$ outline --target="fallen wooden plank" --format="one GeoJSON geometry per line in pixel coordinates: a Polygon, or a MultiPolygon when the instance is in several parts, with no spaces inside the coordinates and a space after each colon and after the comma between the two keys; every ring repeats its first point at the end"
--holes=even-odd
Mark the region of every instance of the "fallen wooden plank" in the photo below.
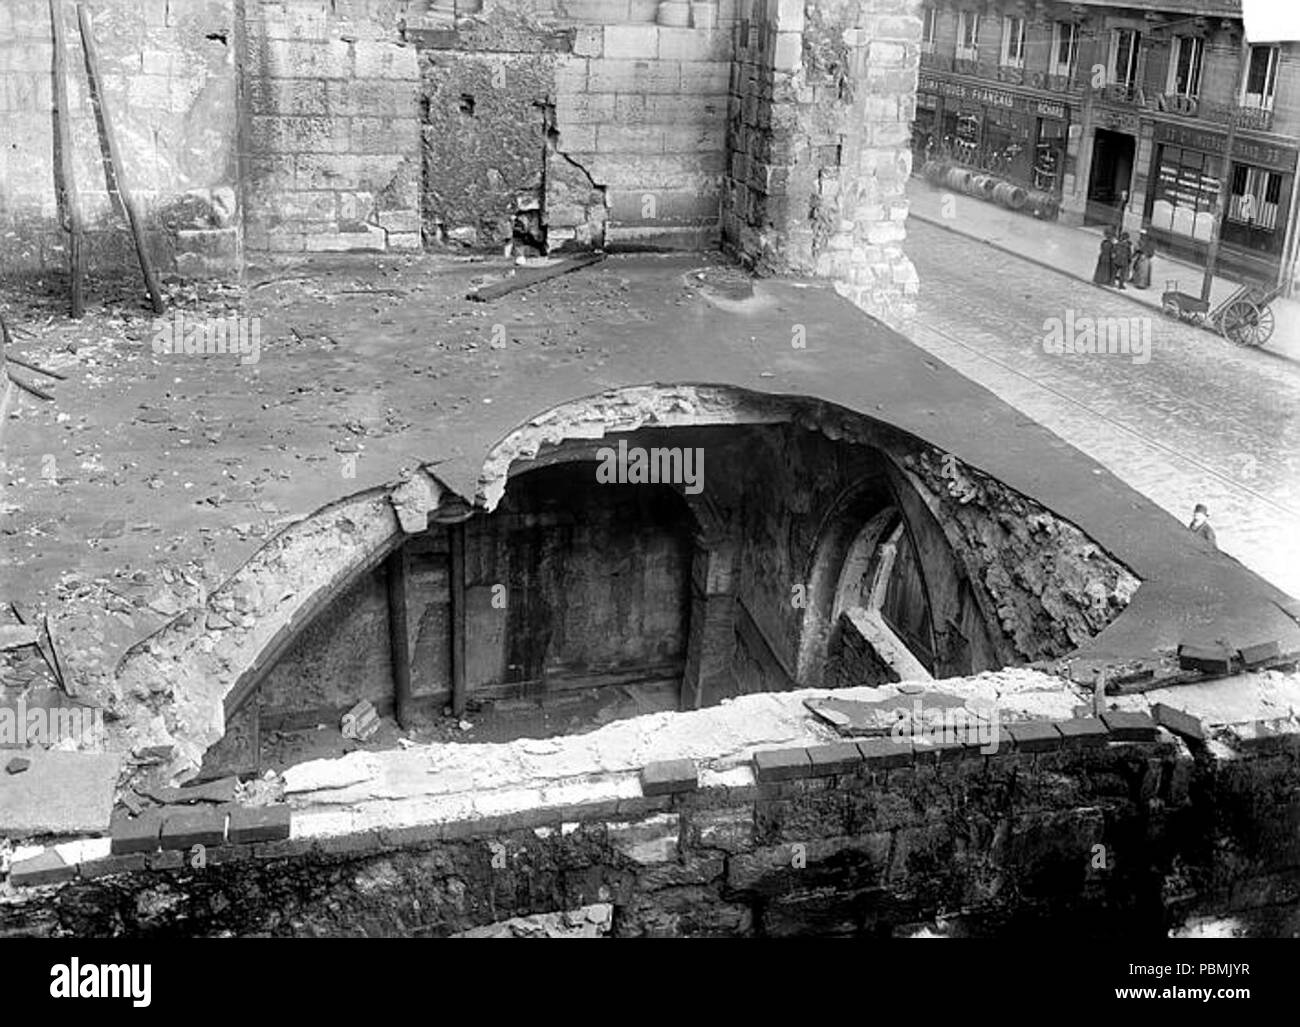
{"type": "Polygon", "coordinates": [[[44,632],[53,657],[57,678],[60,685],[68,696],[76,697],[78,693],[75,686],[71,683],[63,671],[63,665],[50,626],[48,614],[44,614],[43,619],[44,632]]]}
{"type": "Polygon", "coordinates": [[[67,380],[67,376],[59,372],[53,371],[9,354],[5,354],[5,361],[58,380],[67,380]]]}
{"type": "Polygon", "coordinates": [[[490,302],[509,294],[557,277],[594,265],[606,259],[605,253],[596,253],[563,262],[552,267],[519,271],[509,278],[483,287],[467,294],[468,299],[481,302],[490,302]]]}
{"type": "Polygon", "coordinates": [[[15,376],[14,372],[10,370],[6,367],[6,375],[17,387],[40,399],[47,401],[53,401],[54,395],[25,380],[15,376]]]}
{"type": "Polygon", "coordinates": [[[132,192],[129,186],[115,127],[102,93],[99,59],[89,12],[84,4],[79,4],[77,10],[86,61],[91,96],[100,113],[104,139],[119,195],[126,211],[141,268],[155,314],[165,313],[166,309],[159,286],[157,273],[148,252],[140,215],[132,192]]]}

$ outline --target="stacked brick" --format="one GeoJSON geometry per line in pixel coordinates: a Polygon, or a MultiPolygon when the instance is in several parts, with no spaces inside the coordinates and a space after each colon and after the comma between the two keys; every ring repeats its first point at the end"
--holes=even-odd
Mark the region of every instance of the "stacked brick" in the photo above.
{"type": "Polygon", "coordinates": [[[399,41],[399,16],[406,5],[395,0],[257,0],[244,8],[248,58],[245,74],[249,113],[243,148],[248,248],[270,252],[401,251],[420,250],[418,72],[415,50],[399,41]]]}

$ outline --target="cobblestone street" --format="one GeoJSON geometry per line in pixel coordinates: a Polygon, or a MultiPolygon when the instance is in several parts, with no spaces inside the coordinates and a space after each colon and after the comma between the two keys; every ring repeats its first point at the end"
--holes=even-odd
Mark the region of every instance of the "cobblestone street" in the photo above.
{"type": "Polygon", "coordinates": [[[1293,595],[1300,590],[1300,367],[1274,350],[1240,350],[1215,334],[1159,317],[1121,295],[1052,272],[945,229],[912,218],[908,225],[908,249],[922,282],[916,317],[898,325],[913,341],[1070,442],[1185,523],[1197,501],[1208,505],[1221,549],[1293,595]],[[1141,318],[1150,320],[1151,346],[1146,364],[1124,354],[1049,354],[1043,346],[1047,318],[1066,319],[1070,310],[1075,318],[1141,318]]]}

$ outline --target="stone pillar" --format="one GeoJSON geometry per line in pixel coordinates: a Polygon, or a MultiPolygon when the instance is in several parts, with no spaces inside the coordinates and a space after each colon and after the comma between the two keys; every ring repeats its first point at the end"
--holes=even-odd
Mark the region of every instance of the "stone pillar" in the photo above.
{"type": "Polygon", "coordinates": [[[751,0],[738,26],[729,117],[729,166],[724,208],[724,239],[729,249],[760,273],[808,275],[833,280],[839,292],[874,315],[904,313],[918,290],[917,276],[902,247],[908,208],[905,192],[911,170],[910,127],[914,114],[921,25],[919,0],[817,0],[751,0]]]}
{"type": "Polygon", "coordinates": [[[719,697],[735,694],[732,669],[735,646],[735,607],[734,580],[740,545],[733,539],[698,539],[692,574],[692,593],[687,658],[679,708],[684,710],[697,709],[716,701],[719,697]]]}

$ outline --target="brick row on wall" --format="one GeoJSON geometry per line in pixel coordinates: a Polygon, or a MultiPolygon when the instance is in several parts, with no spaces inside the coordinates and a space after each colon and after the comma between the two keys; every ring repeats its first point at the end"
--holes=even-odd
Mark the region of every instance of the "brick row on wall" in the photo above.
{"type": "Polygon", "coordinates": [[[368,0],[333,5],[322,0],[290,0],[277,4],[249,4],[246,9],[247,60],[244,78],[248,109],[244,138],[248,246],[253,250],[277,252],[318,252],[348,250],[401,251],[420,250],[418,72],[415,50],[399,41],[399,15],[406,5],[390,0],[368,0]]]}

